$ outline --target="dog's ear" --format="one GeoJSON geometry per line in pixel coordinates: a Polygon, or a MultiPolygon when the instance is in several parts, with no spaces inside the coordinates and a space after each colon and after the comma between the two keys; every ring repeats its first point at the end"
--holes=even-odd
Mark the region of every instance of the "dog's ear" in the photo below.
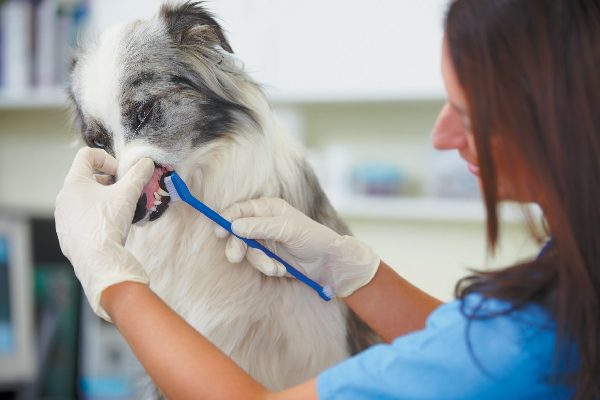
{"type": "Polygon", "coordinates": [[[195,45],[200,44],[214,46],[218,46],[230,53],[234,53],[226,38],[221,27],[216,21],[213,15],[204,8],[201,2],[186,1],[185,3],[179,4],[165,4],[161,7],[160,14],[160,18],[164,21],[169,34],[178,45],[195,45]]]}

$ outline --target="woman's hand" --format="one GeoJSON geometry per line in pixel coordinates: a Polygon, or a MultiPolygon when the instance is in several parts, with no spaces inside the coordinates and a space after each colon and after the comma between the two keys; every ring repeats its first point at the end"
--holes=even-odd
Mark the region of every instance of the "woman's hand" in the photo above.
{"type": "MultiPolygon", "coordinates": [[[[233,231],[241,237],[266,240],[267,246],[279,256],[309,277],[322,285],[329,285],[338,297],[346,297],[369,282],[375,274],[380,263],[380,258],[368,245],[351,236],[341,236],[329,228],[311,219],[280,198],[262,198],[234,204],[222,213],[223,217],[231,221],[233,231]]],[[[268,276],[284,276],[286,271],[284,266],[273,260],[257,249],[247,248],[246,243],[230,235],[226,248],[226,255],[229,261],[236,263],[245,258],[256,268],[268,276]]],[[[216,232],[219,237],[225,237],[229,234],[220,227],[216,232]]]]}
{"type": "Polygon", "coordinates": [[[102,149],[83,148],[77,154],[56,200],[55,218],[57,234],[62,252],[71,262],[93,310],[101,317],[110,321],[109,317],[100,305],[101,294],[108,286],[124,281],[133,281],[148,284],[148,279],[141,265],[123,246],[131,224],[136,204],[145,184],[150,178],[154,170],[154,163],[148,158],[139,161],[116,184],[104,185],[95,180],[95,175],[98,171],[112,176],[116,175],[118,162],[102,149]]]}

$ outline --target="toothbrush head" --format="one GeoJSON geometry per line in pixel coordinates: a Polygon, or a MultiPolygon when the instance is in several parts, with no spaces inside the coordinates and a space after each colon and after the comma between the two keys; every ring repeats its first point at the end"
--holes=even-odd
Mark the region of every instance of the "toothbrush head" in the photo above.
{"type": "Polygon", "coordinates": [[[165,186],[168,193],[172,202],[179,201],[181,201],[181,198],[173,182],[173,178],[171,173],[170,175],[166,176],[164,180],[165,186]]]}
{"type": "Polygon", "coordinates": [[[323,291],[322,293],[325,297],[321,296],[325,299],[324,300],[328,301],[336,297],[334,292],[333,291],[332,287],[328,285],[324,285],[323,287],[323,291]]]}

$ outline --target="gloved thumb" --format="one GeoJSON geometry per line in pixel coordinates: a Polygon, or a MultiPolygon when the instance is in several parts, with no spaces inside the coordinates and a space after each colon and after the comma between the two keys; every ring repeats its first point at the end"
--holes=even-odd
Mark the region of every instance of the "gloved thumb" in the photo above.
{"type": "Polygon", "coordinates": [[[131,167],[127,172],[115,185],[121,189],[127,197],[131,196],[132,201],[137,199],[140,195],[144,187],[151,177],[155,169],[153,161],[149,158],[143,158],[131,167]]]}

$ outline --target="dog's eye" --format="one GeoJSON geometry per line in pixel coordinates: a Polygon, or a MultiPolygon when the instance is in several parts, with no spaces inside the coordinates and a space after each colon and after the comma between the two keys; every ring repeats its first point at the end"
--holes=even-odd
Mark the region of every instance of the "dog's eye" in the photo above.
{"type": "Polygon", "coordinates": [[[95,125],[93,125],[86,129],[83,135],[86,142],[88,146],[93,147],[105,149],[110,147],[110,139],[106,133],[103,129],[99,128],[95,125]]]}
{"type": "Polygon", "coordinates": [[[153,103],[150,102],[140,105],[137,111],[137,116],[136,114],[138,125],[138,130],[150,116],[152,113],[153,107],[153,103]]]}

